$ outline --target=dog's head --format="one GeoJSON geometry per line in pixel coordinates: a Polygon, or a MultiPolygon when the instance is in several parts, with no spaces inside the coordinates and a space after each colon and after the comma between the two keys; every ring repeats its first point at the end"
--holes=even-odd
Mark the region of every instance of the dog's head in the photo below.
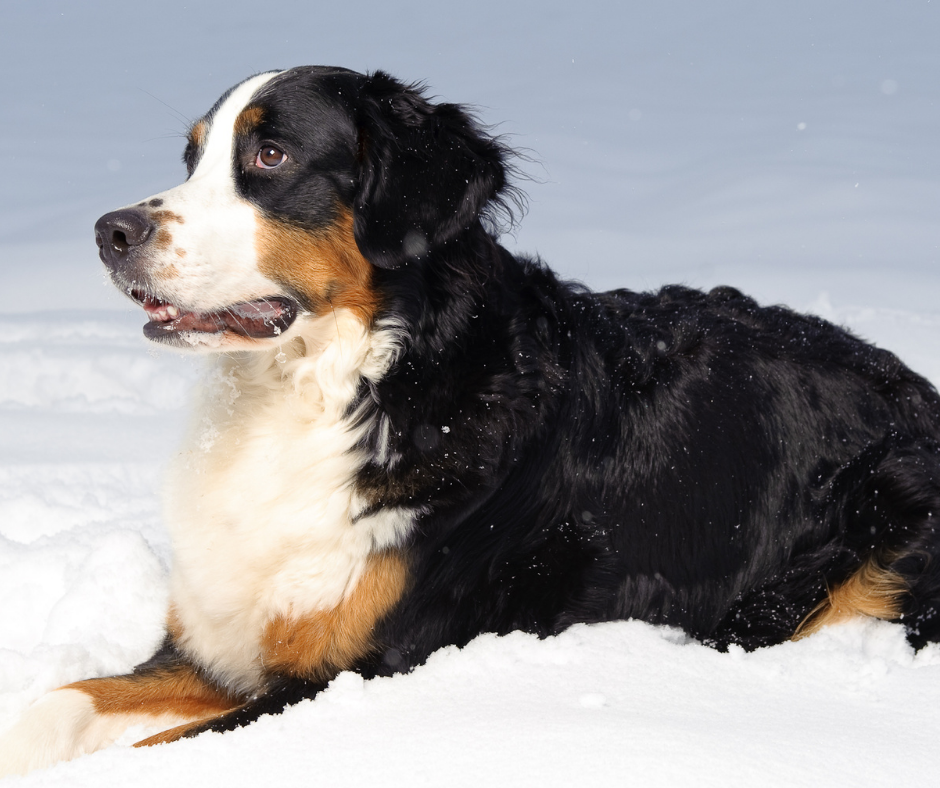
{"type": "Polygon", "coordinates": [[[406,86],[380,71],[368,76],[337,68],[305,67],[256,75],[229,90],[190,130],[184,157],[189,176],[182,185],[101,217],[95,228],[100,255],[116,285],[144,307],[150,319],[144,333],[151,339],[172,344],[226,349],[264,347],[279,340],[295,323],[335,308],[349,308],[369,325],[381,307],[381,294],[375,285],[374,268],[391,269],[419,265],[467,229],[478,226],[481,216],[506,186],[506,148],[485,133],[460,106],[431,103],[413,86],[406,86]]]}

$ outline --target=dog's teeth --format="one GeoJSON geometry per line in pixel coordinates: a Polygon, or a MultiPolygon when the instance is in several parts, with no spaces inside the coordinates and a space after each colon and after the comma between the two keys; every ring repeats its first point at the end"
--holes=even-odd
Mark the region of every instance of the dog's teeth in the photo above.
{"type": "Polygon", "coordinates": [[[166,310],[167,314],[172,318],[178,317],[179,313],[179,309],[173,305],[167,305],[166,310]]]}

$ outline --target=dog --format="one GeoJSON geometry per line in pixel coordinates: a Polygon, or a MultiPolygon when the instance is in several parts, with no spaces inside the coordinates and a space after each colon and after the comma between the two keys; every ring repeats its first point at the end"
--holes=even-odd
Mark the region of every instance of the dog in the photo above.
{"type": "Polygon", "coordinates": [[[130,674],[73,683],[38,700],[0,745],[0,773],[23,772],[108,746],[132,723],[150,726],[149,745],[242,726],[320,692],[342,670],[369,678],[410,671],[443,646],[462,646],[481,633],[527,632],[549,637],[572,625],[632,618],[677,627],[707,645],[753,649],[800,637],[854,615],[901,622],[915,648],[940,639],[940,399],[933,387],[893,356],[820,319],[758,304],[734,289],[593,292],[557,277],[537,259],[510,254],[497,240],[500,225],[517,212],[512,151],[459,105],[431,102],[423,89],[379,72],[365,75],[338,68],[303,67],[253,76],[230,90],[189,130],[184,184],[100,218],[95,229],[100,256],[116,286],[145,310],[150,341],[214,355],[187,445],[169,470],[166,517],[174,546],[166,640],[158,652],[130,674]]]}

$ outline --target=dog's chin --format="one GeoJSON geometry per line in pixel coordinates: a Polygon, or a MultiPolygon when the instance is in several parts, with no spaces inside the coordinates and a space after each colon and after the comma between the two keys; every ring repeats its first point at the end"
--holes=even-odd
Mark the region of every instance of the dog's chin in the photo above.
{"type": "Polygon", "coordinates": [[[144,335],[152,341],[178,347],[211,350],[217,348],[261,348],[270,344],[264,340],[276,340],[288,330],[297,317],[299,309],[295,302],[283,296],[271,296],[232,304],[219,310],[211,311],[188,310],[143,291],[133,290],[128,295],[144,308],[149,320],[143,328],[144,335]]]}

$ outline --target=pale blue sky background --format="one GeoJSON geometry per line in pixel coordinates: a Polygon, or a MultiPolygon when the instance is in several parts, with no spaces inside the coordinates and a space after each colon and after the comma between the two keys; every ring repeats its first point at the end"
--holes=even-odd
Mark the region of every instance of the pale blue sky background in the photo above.
{"type": "Polygon", "coordinates": [[[132,3],[107,0],[86,4],[42,0],[5,8],[0,43],[3,178],[0,182],[0,311],[21,311],[40,280],[48,306],[121,304],[100,282],[91,229],[99,214],[172,185],[183,175],[179,159],[187,120],[199,116],[231,84],[256,71],[308,63],[388,70],[407,80],[424,80],[444,100],[470,103],[531,156],[530,213],[509,245],[538,253],[564,272],[598,286],[650,287],[675,278],[704,286],[722,280],[804,301],[832,281],[810,281],[824,269],[878,278],[897,263],[928,274],[940,267],[940,4],[926,0],[851,0],[600,2],[293,2],[132,3]],[[805,293],[792,287],[794,271],[809,283],[805,293]]]}

